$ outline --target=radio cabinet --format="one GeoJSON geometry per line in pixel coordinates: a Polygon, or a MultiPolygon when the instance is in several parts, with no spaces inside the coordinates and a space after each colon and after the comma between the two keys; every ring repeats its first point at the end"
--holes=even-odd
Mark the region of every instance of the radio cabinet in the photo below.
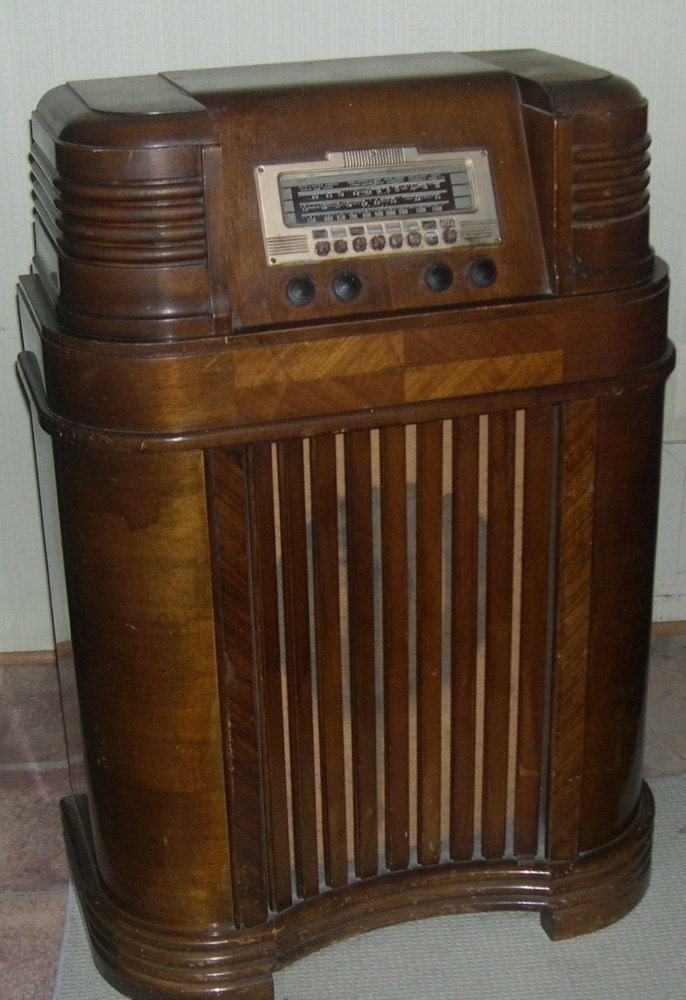
{"type": "Polygon", "coordinates": [[[96,964],[115,987],[133,998],[271,998],[274,970],[329,941],[397,921],[471,910],[534,908],[553,939],[584,933],[614,922],[638,902],[649,879],[653,803],[641,770],[664,382],[674,360],[666,334],[667,275],[649,246],[646,104],[632,85],[606,72],[535,51],[416,56],[188,72],[64,85],[42,98],[32,121],[36,253],[19,293],[24,345],[18,366],[32,404],[73,790],[62,804],[69,858],[96,964]]]}

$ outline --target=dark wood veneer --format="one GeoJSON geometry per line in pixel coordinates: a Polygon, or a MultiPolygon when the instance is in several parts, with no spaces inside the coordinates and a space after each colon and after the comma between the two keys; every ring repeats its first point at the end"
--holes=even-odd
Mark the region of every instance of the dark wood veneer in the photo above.
{"type": "MultiPolygon", "coordinates": [[[[67,845],[96,961],[109,981],[131,998],[269,1000],[276,969],[339,937],[419,916],[500,908],[536,909],[553,939],[591,931],[619,918],[640,900],[649,876],[653,803],[640,771],[659,472],[663,386],[674,360],[666,335],[667,273],[649,246],[646,103],[631,84],[601,70],[529,50],[236,68],[64,85],[43,97],[32,120],[36,255],[19,293],[24,346],[18,366],[32,406],[47,532],[51,507],[45,431],[51,438],[73,645],[57,627],[65,693],[75,676],[81,731],[70,736],[74,793],[62,803],[67,845]],[[488,148],[502,233],[500,245],[443,247],[353,261],[363,289],[356,301],[340,301],[329,288],[342,260],[270,266],[264,255],[254,177],[258,163],[320,160],[328,151],[409,146],[432,150],[488,148]],[[296,276],[312,278],[316,297],[303,307],[289,302],[284,288],[296,276]],[[454,281],[439,293],[422,280],[427,265],[449,265],[454,281]],[[469,265],[482,256],[496,265],[496,281],[484,286],[470,280],[469,265]]],[[[51,558],[51,586],[59,609],[59,575],[51,558]]]]}

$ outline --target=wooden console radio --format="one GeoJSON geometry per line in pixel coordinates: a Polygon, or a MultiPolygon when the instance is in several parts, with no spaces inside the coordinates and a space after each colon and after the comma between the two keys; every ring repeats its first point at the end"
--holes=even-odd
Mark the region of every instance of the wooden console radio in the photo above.
{"type": "Polygon", "coordinates": [[[646,103],[630,83],[601,70],[534,50],[413,56],[165,73],[156,76],[71,83],[47,93],[32,116],[35,266],[19,287],[24,347],[18,366],[32,404],[73,788],[62,804],[68,851],[95,959],[107,979],[132,998],[271,998],[275,969],[337,938],[410,918],[480,909],[535,908],[553,939],[591,931],[618,919],[640,899],[648,880],[653,806],[641,769],[664,384],[674,359],[666,334],[667,274],[649,245],[646,103]]]}

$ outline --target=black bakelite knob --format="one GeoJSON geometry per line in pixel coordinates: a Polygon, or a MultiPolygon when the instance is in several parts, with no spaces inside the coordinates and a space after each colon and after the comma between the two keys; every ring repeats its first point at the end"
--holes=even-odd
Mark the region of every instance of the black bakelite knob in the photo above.
{"type": "Polygon", "coordinates": [[[308,304],[314,299],[315,293],[315,286],[311,279],[303,276],[292,279],[288,284],[286,288],[286,294],[291,303],[297,306],[303,306],[308,304]]]}
{"type": "Polygon", "coordinates": [[[360,293],[362,287],[362,283],[358,275],[351,271],[344,271],[335,276],[332,283],[332,289],[337,298],[343,301],[351,301],[357,298],[360,293]]]}
{"type": "Polygon", "coordinates": [[[469,277],[473,284],[482,287],[486,287],[492,284],[495,280],[497,276],[497,268],[494,262],[489,258],[479,258],[470,264],[468,270],[469,277]]]}
{"type": "Polygon", "coordinates": [[[424,274],[424,280],[426,284],[432,291],[439,292],[443,291],[450,287],[453,281],[453,273],[451,269],[448,265],[440,263],[435,263],[428,266],[424,274]]]}

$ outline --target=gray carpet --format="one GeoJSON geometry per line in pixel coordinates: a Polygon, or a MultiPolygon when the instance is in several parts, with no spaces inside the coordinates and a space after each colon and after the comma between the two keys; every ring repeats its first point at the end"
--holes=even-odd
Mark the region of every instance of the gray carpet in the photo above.
{"type": "MultiPolygon", "coordinates": [[[[537,915],[526,913],[496,913],[442,917],[380,930],[327,948],[276,974],[276,1000],[514,1000],[684,1000],[686,990],[686,776],[650,781],[658,805],[651,886],[641,905],[615,925],[592,935],[556,943],[549,942],[539,925],[537,915]]],[[[93,967],[78,909],[70,892],[59,965],[53,1000],[120,1000],[120,994],[104,983],[93,967]]]]}

